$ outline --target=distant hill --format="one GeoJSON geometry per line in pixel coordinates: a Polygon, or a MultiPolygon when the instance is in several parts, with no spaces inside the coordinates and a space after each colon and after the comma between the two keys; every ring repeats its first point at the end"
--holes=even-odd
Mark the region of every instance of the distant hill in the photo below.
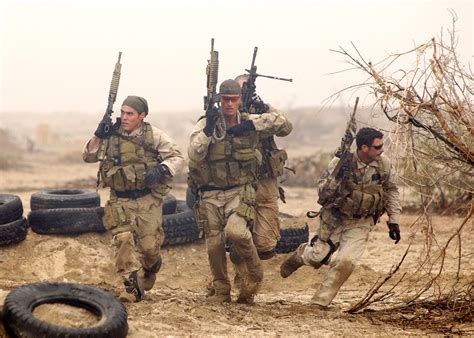
{"type": "MultiPolygon", "coordinates": [[[[278,145],[287,149],[291,156],[302,156],[321,151],[334,151],[343,135],[351,109],[347,107],[333,107],[321,109],[320,107],[303,107],[284,111],[293,124],[293,131],[289,136],[282,138],[276,138],[278,145]]],[[[101,114],[62,112],[47,114],[39,114],[32,112],[27,112],[20,114],[2,113],[1,126],[15,125],[15,137],[21,140],[28,137],[35,142],[38,133],[38,129],[48,127],[61,143],[68,144],[82,145],[92,134],[101,118],[101,114]]],[[[195,123],[203,113],[202,111],[174,112],[155,112],[151,111],[146,120],[163,130],[172,137],[186,154],[190,134],[195,123]]],[[[388,124],[386,118],[368,108],[359,108],[357,114],[358,128],[367,124],[386,128],[388,124]]]]}

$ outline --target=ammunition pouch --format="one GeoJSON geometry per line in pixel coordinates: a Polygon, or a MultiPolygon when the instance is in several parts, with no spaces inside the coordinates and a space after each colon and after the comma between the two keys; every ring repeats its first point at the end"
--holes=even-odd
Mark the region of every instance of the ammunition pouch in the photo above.
{"type": "Polygon", "coordinates": [[[261,161],[261,153],[254,147],[256,143],[256,135],[251,134],[240,137],[226,137],[223,141],[211,143],[206,159],[198,162],[194,161],[189,161],[189,176],[188,185],[192,188],[197,190],[204,186],[214,186],[222,189],[231,186],[237,186],[255,182],[257,177],[257,169],[261,161]]]}
{"type": "Polygon", "coordinates": [[[357,190],[354,190],[351,195],[345,198],[345,202],[338,207],[341,213],[347,216],[355,218],[362,218],[372,216],[383,213],[383,203],[382,194],[383,193],[379,192],[372,194],[365,193],[357,190]]]}
{"type": "Polygon", "coordinates": [[[279,149],[275,149],[277,150],[272,150],[269,155],[269,159],[268,164],[269,162],[270,175],[275,178],[283,175],[284,171],[284,165],[288,158],[287,153],[285,150],[279,149]]]}
{"type": "Polygon", "coordinates": [[[104,211],[104,215],[103,219],[104,227],[108,230],[115,229],[113,228],[128,227],[131,222],[131,218],[127,209],[123,207],[120,203],[112,203],[109,201],[105,204],[104,211]]]}
{"type": "Polygon", "coordinates": [[[247,222],[252,222],[255,217],[255,201],[256,195],[255,190],[249,183],[243,187],[240,204],[232,211],[236,212],[239,215],[246,219],[247,222]]]}

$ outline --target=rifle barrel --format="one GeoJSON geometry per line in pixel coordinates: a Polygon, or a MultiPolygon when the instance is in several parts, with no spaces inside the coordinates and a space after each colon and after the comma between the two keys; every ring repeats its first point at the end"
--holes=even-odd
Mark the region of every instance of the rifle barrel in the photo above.
{"type": "Polygon", "coordinates": [[[253,57],[252,58],[251,69],[254,69],[255,65],[256,55],[257,55],[258,47],[254,47],[253,57]]]}
{"type": "MultiPolygon", "coordinates": [[[[263,77],[273,79],[280,80],[284,81],[293,82],[293,79],[289,78],[285,78],[273,76],[266,75],[255,73],[255,77],[263,77]]],[[[244,70],[250,73],[250,70],[246,69],[244,70]]]]}

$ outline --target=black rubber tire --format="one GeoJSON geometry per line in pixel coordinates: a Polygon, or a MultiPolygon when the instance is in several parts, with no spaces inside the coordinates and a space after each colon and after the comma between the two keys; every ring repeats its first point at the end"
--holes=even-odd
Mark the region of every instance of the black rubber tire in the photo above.
{"type": "Polygon", "coordinates": [[[196,197],[193,193],[190,188],[187,188],[186,195],[186,204],[190,209],[194,209],[193,208],[196,202],[196,197]]]}
{"type": "Polygon", "coordinates": [[[19,219],[12,222],[0,225],[0,246],[4,246],[23,241],[26,237],[28,230],[28,222],[24,217],[19,219]]]}
{"type": "Polygon", "coordinates": [[[196,223],[194,213],[190,208],[188,208],[185,201],[177,201],[177,213],[163,216],[164,241],[162,246],[167,246],[194,242],[195,241],[200,238],[200,231],[198,226],[196,223]]]}
{"type": "Polygon", "coordinates": [[[48,209],[36,210],[29,212],[28,219],[31,229],[38,234],[77,234],[89,232],[101,232],[105,231],[102,219],[104,212],[104,207],[97,207],[95,208],[70,208],[48,209]]]}
{"type": "Polygon", "coordinates": [[[100,197],[98,193],[82,189],[51,189],[37,192],[31,195],[30,202],[30,206],[31,210],[49,209],[68,208],[91,208],[100,206],[100,197]]]}
{"type": "Polygon", "coordinates": [[[118,337],[126,337],[128,331],[127,312],[124,306],[110,294],[98,288],[84,285],[68,283],[36,283],[23,286],[12,290],[6,297],[3,309],[3,323],[8,332],[14,336],[23,337],[87,337],[91,338],[118,337]],[[86,309],[99,317],[99,321],[95,326],[76,328],[61,326],[40,320],[33,315],[34,308],[45,303],[61,303],[86,309]]]}
{"type": "Polygon", "coordinates": [[[0,224],[5,224],[10,223],[23,217],[23,208],[21,200],[18,196],[9,194],[0,194],[0,224]]]}
{"type": "Polygon", "coordinates": [[[163,200],[163,215],[167,215],[176,213],[177,201],[175,197],[171,194],[166,194],[163,200]]]}
{"type": "Polygon", "coordinates": [[[300,228],[280,228],[280,235],[281,237],[277,244],[276,249],[276,253],[287,253],[291,252],[295,250],[303,243],[308,242],[309,238],[309,228],[307,223],[305,223],[305,226],[300,228]]]}

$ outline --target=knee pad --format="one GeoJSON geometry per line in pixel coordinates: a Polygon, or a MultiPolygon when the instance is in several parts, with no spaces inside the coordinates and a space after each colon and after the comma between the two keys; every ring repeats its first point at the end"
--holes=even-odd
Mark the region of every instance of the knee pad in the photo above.
{"type": "Polygon", "coordinates": [[[321,240],[316,234],[311,240],[309,246],[305,249],[311,250],[310,258],[308,263],[315,268],[320,268],[324,264],[328,264],[333,253],[338,249],[339,243],[334,244],[330,239],[326,241],[321,240]]]}

